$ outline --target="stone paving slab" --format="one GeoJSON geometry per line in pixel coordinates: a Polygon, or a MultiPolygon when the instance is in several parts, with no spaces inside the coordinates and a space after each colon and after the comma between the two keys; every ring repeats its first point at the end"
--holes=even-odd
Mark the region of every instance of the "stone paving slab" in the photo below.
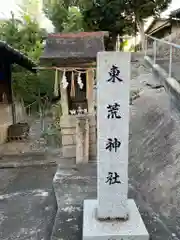
{"type": "Polygon", "coordinates": [[[46,152],[30,152],[18,154],[5,154],[2,156],[0,156],[0,168],[9,168],[26,167],[39,166],[43,166],[52,165],[61,164],[64,162],[72,162],[75,160],[73,159],[62,159],[60,152],[48,151],[46,152]]]}
{"type": "MultiPolygon", "coordinates": [[[[53,233],[52,240],[58,240],[56,239],[67,240],[78,240],[82,239],[83,208],[83,199],[94,199],[97,197],[96,192],[96,164],[90,164],[87,166],[81,167],[75,174],[69,169],[61,177],[55,181],[55,186],[56,194],[58,202],[58,211],[54,228],[53,233]],[[68,174],[72,174],[71,176],[68,174]]],[[[129,189],[129,198],[134,198],[140,210],[141,215],[150,234],[152,240],[173,240],[171,232],[167,232],[165,227],[161,224],[155,214],[150,211],[146,203],[140,193],[130,184],[129,189]]]]}
{"type": "Polygon", "coordinates": [[[13,157],[7,157],[0,159],[0,169],[7,168],[19,168],[40,166],[45,166],[49,165],[52,166],[56,166],[56,159],[52,157],[53,158],[47,158],[43,156],[41,157],[40,158],[31,154],[30,153],[28,158],[27,156],[27,158],[21,155],[17,155],[13,157]]]}
{"type": "Polygon", "coordinates": [[[1,183],[0,188],[0,239],[3,240],[49,240],[51,236],[54,222],[57,210],[57,204],[55,196],[54,189],[52,183],[53,178],[56,171],[56,167],[52,166],[46,166],[41,167],[33,167],[10,169],[0,169],[0,179],[1,183]]]}

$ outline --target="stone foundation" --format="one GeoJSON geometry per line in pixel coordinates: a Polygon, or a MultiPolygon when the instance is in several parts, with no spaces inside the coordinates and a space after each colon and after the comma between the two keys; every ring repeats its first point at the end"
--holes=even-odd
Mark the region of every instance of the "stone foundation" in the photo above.
{"type": "MultiPolygon", "coordinates": [[[[61,117],[60,123],[62,138],[62,157],[67,158],[76,158],[76,132],[77,116],[71,115],[65,115],[61,117]]],[[[96,123],[95,116],[93,115],[88,115],[89,125],[89,159],[95,158],[96,156],[96,123]]]]}
{"type": "Polygon", "coordinates": [[[97,217],[96,210],[97,212],[97,200],[85,200],[84,202],[83,225],[83,240],[138,240],[149,240],[149,235],[143,222],[141,216],[135,203],[134,200],[130,199],[128,201],[129,218],[125,221],[121,220],[111,220],[107,221],[107,220],[100,221],[97,217]]]}

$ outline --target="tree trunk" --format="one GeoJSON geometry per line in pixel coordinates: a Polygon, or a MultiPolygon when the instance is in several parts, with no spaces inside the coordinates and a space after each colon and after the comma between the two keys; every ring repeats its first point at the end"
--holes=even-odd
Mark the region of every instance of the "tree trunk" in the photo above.
{"type": "Polygon", "coordinates": [[[116,49],[117,35],[116,33],[112,33],[111,37],[112,36],[111,40],[112,39],[112,41],[111,41],[112,43],[112,47],[114,52],[116,49]]]}
{"type": "Polygon", "coordinates": [[[109,37],[105,38],[105,47],[106,51],[115,51],[116,47],[117,34],[115,33],[111,33],[110,32],[109,37]]]}
{"type": "Polygon", "coordinates": [[[141,45],[143,52],[145,49],[145,36],[144,25],[144,21],[142,20],[138,20],[137,18],[137,28],[138,28],[141,40],[141,45]]]}

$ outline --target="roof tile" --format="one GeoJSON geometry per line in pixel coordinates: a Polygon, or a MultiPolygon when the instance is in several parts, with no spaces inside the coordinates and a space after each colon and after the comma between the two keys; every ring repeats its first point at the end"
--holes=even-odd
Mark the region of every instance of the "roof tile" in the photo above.
{"type": "Polygon", "coordinates": [[[104,32],[100,31],[98,32],[86,32],[70,33],[62,33],[50,34],[49,33],[48,38],[75,38],[94,37],[104,36],[107,35],[107,32],[104,32]]]}
{"type": "Polygon", "coordinates": [[[58,64],[61,62],[64,62],[64,60],[68,60],[69,63],[71,59],[72,60],[76,60],[85,61],[85,60],[89,61],[95,61],[96,59],[97,53],[101,51],[104,51],[104,37],[106,34],[106,32],[80,32],[78,33],[70,33],[50,34],[47,39],[43,55],[41,56],[41,60],[46,61],[52,61],[52,59],[57,60],[58,64]]]}

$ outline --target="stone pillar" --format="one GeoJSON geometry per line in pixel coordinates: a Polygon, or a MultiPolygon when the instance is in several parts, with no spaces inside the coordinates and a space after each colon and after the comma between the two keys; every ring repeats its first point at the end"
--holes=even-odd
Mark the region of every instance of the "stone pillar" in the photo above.
{"type": "Polygon", "coordinates": [[[76,164],[83,163],[87,163],[89,159],[89,120],[87,116],[77,116],[76,127],[76,164]]]}
{"type": "Polygon", "coordinates": [[[94,81],[94,77],[93,70],[89,70],[87,73],[87,80],[86,78],[87,84],[86,83],[87,88],[86,86],[87,95],[88,99],[87,98],[88,104],[88,111],[90,114],[94,112],[94,104],[93,93],[94,81]]]}
{"type": "Polygon", "coordinates": [[[116,218],[127,219],[128,215],[127,201],[128,187],[128,148],[129,126],[129,106],[130,78],[130,54],[124,56],[126,65],[121,63],[123,61],[119,58],[119,54],[114,54],[110,55],[105,53],[98,56],[99,63],[98,61],[99,66],[97,88],[98,89],[97,96],[98,110],[97,114],[98,128],[98,218],[103,219],[109,218],[114,219],[116,218]],[[116,193],[116,198],[113,194],[116,193]]]}
{"type": "Polygon", "coordinates": [[[149,236],[137,208],[136,204],[132,199],[128,201],[128,161],[129,115],[129,103],[130,81],[131,70],[130,69],[131,57],[130,53],[124,52],[102,52],[98,54],[97,63],[97,105],[98,109],[97,114],[97,129],[98,133],[97,156],[98,167],[97,182],[97,200],[85,200],[84,203],[83,230],[83,240],[126,240],[130,239],[137,240],[148,240],[149,236]]]}
{"type": "Polygon", "coordinates": [[[84,163],[88,163],[89,159],[89,141],[90,127],[89,118],[86,118],[85,127],[85,132],[84,147],[84,163]]]}
{"type": "Polygon", "coordinates": [[[78,118],[77,117],[76,126],[76,164],[78,164],[83,162],[83,144],[84,146],[83,139],[84,141],[83,137],[84,133],[83,134],[84,128],[84,121],[82,119],[78,118]]]}

